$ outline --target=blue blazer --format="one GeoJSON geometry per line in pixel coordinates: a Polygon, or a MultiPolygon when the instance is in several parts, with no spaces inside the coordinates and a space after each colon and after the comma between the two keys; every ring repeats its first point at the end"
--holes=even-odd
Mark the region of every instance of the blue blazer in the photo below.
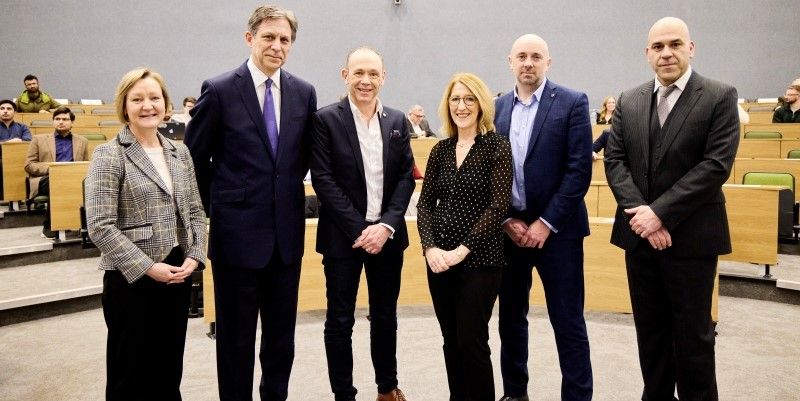
{"type": "Polygon", "coordinates": [[[250,72],[246,63],[236,69],[203,82],[200,98],[191,112],[192,118],[186,129],[185,140],[193,158],[200,194],[210,219],[209,258],[216,263],[250,269],[264,268],[271,259],[276,245],[284,263],[298,263],[303,255],[305,222],[304,213],[304,190],[303,179],[309,167],[311,117],[316,109],[316,94],[313,86],[283,70],[280,77],[281,101],[278,154],[273,153],[268,143],[266,128],[250,72]]]}
{"type": "MultiPolygon", "coordinates": [[[[322,108],[315,114],[311,165],[312,183],[321,203],[316,250],[326,256],[337,257],[356,257],[361,250],[352,250],[352,244],[369,224],[366,220],[367,198],[364,165],[353,115],[347,97],[341,101],[322,108]]],[[[410,146],[406,116],[401,112],[384,106],[379,120],[383,141],[383,191],[380,221],[396,229],[393,238],[388,240],[384,246],[384,251],[403,251],[408,245],[408,238],[404,215],[415,185],[412,175],[413,157],[410,146]]]]}
{"type": "MultiPolygon", "coordinates": [[[[564,87],[547,80],[530,135],[528,150],[523,164],[526,200],[526,214],[533,220],[542,217],[558,231],[551,234],[552,239],[568,239],[581,238],[589,235],[588,216],[584,199],[591,180],[592,156],[592,137],[587,95],[564,87]]],[[[498,133],[508,138],[514,101],[514,92],[510,91],[496,100],[495,126],[498,133]]],[[[514,165],[516,169],[518,164],[515,159],[514,165]]]]}

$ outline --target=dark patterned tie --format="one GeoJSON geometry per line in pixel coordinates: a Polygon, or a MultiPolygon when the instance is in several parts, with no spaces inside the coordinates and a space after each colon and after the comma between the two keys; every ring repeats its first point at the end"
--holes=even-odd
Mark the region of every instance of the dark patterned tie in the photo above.
{"type": "Polygon", "coordinates": [[[670,109],[667,98],[675,88],[677,87],[673,84],[666,87],[662,86],[658,88],[659,96],[659,100],[657,108],[658,118],[659,116],[660,127],[663,127],[665,121],[669,115],[670,109]]]}
{"type": "Polygon", "coordinates": [[[268,137],[273,153],[276,154],[278,145],[278,130],[275,113],[274,103],[271,90],[272,80],[268,78],[265,83],[266,88],[265,92],[263,112],[263,116],[266,127],[268,137]]]}

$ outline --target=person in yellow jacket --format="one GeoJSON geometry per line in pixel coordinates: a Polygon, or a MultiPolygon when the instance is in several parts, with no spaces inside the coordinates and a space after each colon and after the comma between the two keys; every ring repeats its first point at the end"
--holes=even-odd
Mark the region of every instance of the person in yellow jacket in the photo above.
{"type": "Polygon", "coordinates": [[[61,106],[63,106],[50,96],[39,89],[39,85],[38,78],[30,73],[24,79],[24,84],[26,88],[17,99],[16,103],[18,112],[27,113],[48,112],[61,106]]]}

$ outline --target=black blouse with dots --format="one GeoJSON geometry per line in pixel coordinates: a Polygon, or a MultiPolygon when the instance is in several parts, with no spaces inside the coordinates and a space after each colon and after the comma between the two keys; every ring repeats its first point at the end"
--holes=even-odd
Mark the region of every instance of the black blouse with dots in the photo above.
{"type": "Polygon", "coordinates": [[[444,250],[453,250],[461,243],[471,251],[462,263],[463,267],[488,266],[502,266],[506,264],[503,249],[503,231],[501,225],[509,206],[512,182],[512,154],[508,140],[495,133],[491,132],[477,136],[473,145],[459,168],[456,168],[456,138],[448,138],[437,143],[431,151],[425,172],[422,191],[418,203],[418,226],[423,248],[438,247],[444,250]]]}

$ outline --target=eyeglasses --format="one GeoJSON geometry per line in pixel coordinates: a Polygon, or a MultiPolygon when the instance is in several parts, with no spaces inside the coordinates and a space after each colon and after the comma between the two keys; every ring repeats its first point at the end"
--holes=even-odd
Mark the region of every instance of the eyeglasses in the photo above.
{"type": "Polygon", "coordinates": [[[476,103],[477,99],[477,98],[473,96],[469,96],[459,97],[455,96],[449,98],[449,102],[451,106],[458,106],[462,99],[465,105],[466,106],[472,106],[476,103]]]}
{"type": "Polygon", "coordinates": [[[786,97],[792,96],[790,97],[800,96],[800,94],[796,93],[787,93],[783,96],[786,97]]]}
{"type": "Polygon", "coordinates": [[[418,118],[425,118],[425,114],[420,114],[412,113],[412,115],[418,118]]]}

